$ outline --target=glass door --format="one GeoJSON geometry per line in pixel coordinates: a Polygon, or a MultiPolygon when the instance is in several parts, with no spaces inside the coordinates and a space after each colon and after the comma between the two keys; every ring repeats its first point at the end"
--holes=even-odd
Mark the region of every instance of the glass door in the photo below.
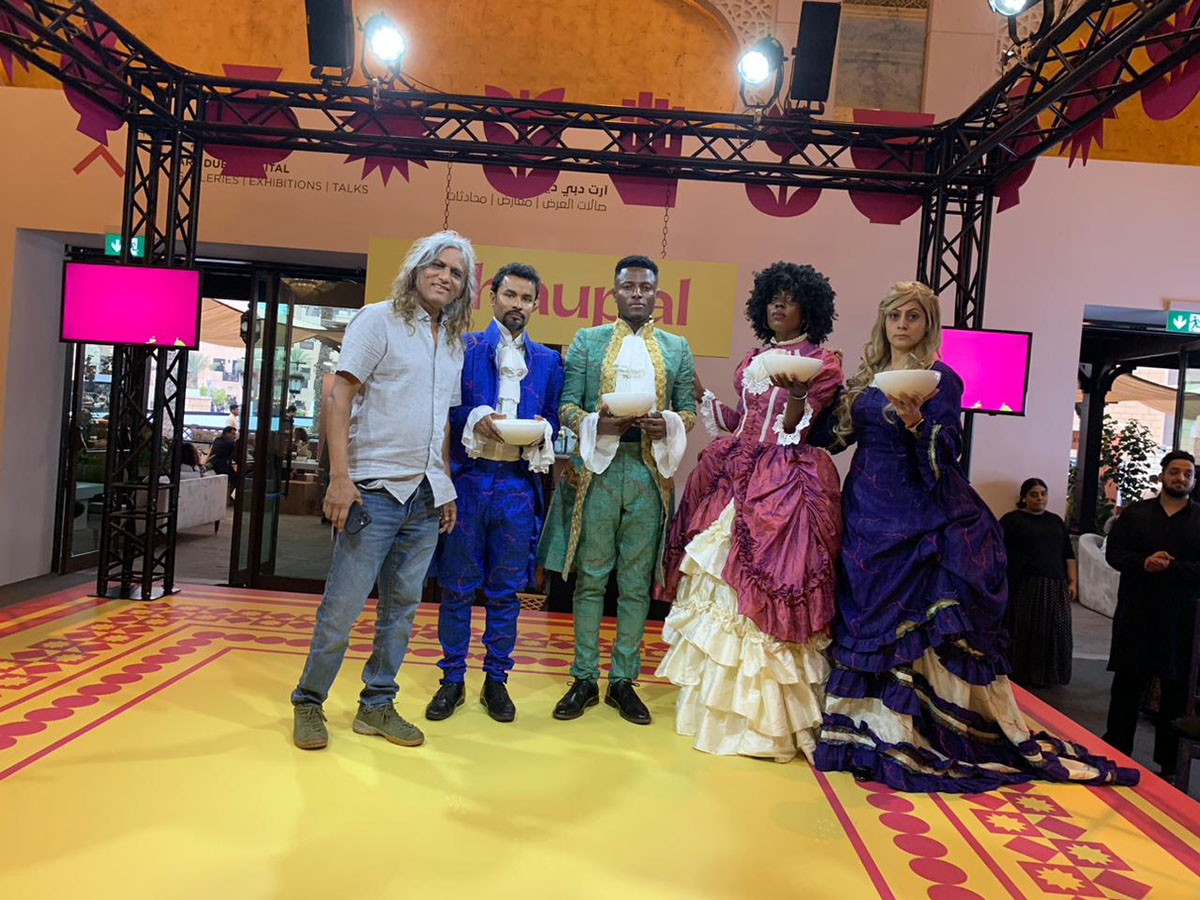
{"type": "Polygon", "coordinates": [[[229,582],[235,585],[251,585],[253,580],[252,547],[258,547],[259,531],[255,514],[254,490],[256,450],[258,442],[257,427],[264,363],[271,341],[266,321],[273,304],[272,281],[266,273],[256,272],[253,277],[248,308],[242,313],[240,331],[245,347],[243,367],[243,386],[237,425],[236,470],[233,476],[232,496],[234,501],[233,528],[229,582]]]}
{"type": "Polygon", "coordinates": [[[246,440],[239,481],[237,554],[234,562],[239,582],[254,587],[282,590],[321,591],[332,557],[332,530],[321,509],[328,474],[324,448],[321,411],[331,389],[345,327],[363,302],[363,287],[360,283],[272,275],[262,278],[256,287],[246,365],[249,386],[243,416],[246,440]]]}
{"type": "Polygon", "coordinates": [[[105,345],[85,344],[76,346],[68,356],[65,384],[63,431],[61,439],[59,493],[57,506],[54,569],[61,574],[96,566],[98,560],[108,434],[113,348],[105,345]]]}
{"type": "Polygon", "coordinates": [[[1179,369],[1174,436],[1174,448],[1187,451],[1195,455],[1200,451],[1200,342],[1185,344],[1179,351],[1179,369]]]}

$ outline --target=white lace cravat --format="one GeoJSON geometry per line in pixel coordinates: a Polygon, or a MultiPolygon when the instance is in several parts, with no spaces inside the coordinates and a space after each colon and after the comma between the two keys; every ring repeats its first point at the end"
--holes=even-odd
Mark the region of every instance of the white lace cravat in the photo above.
{"type": "Polygon", "coordinates": [[[471,458],[481,457],[501,461],[515,461],[523,455],[528,459],[538,448],[527,448],[525,453],[515,446],[482,440],[474,432],[474,427],[484,416],[497,413],[511,419],[517,417],[521,394],[521,381],[529,373],[524,350],[524,331],[514,338],[504,326],[497,321],[500,339],[496,354],[496,361],[498,376],[498,387],[496,408],[481,406],[474,408],[468,417],[462,437],[463,444],[471,458]]]}
{"type": "Polygon", "coordinates": [[[657,394],[653,365],[645,339],[641,334],[631,334],[624,337],[615,361],[616,375],[614,391],[657,394]]]}
{"type": "Polygon", "coordinates": [[[524,352],[524,337],[523,333],[514,340],[502,326],[500,327],[501,341],[497,351],[497,363],[499,379],[498,402],[498,412],[510,418],[515,418],[520,400],[520,385],[528,370],[524,352]]]}

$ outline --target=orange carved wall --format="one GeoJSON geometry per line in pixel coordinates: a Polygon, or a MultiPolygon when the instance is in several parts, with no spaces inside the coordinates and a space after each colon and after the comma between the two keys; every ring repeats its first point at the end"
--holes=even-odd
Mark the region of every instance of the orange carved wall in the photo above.
{"type": "MultiPolygon", "coordinates": [[[[736,40],[725,24],[698,4],[684,0],[564,0],[522,3],[510,0],[363,0],[355,3],[356,14],[364,21],[375,12],[388,12],[406,34],[410,47],[404,71],[446,92],[482,94],[486,84],[513,91],[566,88],[566,100],[617,105],[645,90],[690,109],[731,109],[736,96],[736,40]]],[[[223,63],[281,67],[284,80],[310,80],[302,0],[103,0],[103,8],[169,61],[197,71],[221,74],[223,63]]],[[[58,87],[47,75],[15,69],[16,85],[58,87]]]]}

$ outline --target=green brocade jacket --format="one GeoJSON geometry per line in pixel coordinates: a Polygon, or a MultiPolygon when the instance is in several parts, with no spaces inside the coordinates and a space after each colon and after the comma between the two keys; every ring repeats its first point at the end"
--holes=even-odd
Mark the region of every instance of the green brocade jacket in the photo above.
{"type": "MultiPolygon", "coordinates": [[[[617,375],[615,363],[622,341],[633,332],[622,319],[614,323],[579,330],[568,349],[559,413],[561,424],[578,433],[581,419],[600,408],[600,395],[614,390],[617,375]]],[[[586,468],[576,451],[558,484],[550,504],[544,530],[539,543],[538,562],[546,568],[566,575],[570,573],[579,541],[584,501],[595,474],[586,468]]],[[[690,431],[695,421],[695,401],[693,396],[694,366],[692,353],[685,338],[659,330],[650,321],[638,332],[645,338],[655,373],[658,410],[674,410],[680,416],[686,430],[690,431]]],[[[643,434],[641,442],[641,456],[657,484],[662,504],[658,556],[661,563],[665,526],[673,510],[673,479],[661,478],[653,458],[650,439],[643,434]]],[[[661,565],[656,567],[656,580],[662,580],[661,565]]]]}

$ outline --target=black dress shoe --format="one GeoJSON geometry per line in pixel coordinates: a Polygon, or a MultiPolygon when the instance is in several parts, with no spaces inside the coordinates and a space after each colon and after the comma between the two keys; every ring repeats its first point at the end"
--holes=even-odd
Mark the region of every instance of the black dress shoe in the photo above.
{"type": "Polygon", "coordinates": [[[631,680],[626,679],[610,680],[605,699],[605,704],[617,708],[622,718],[634,724],[643,725],[650,725],[651,718],[650,713],[635,692],[631,680]]]}
{"type": "Polygon", "coordinates": [[[486,677],[480,697],[480,701],[491,718],[499,722],[512,722],[516,715],[516,709],[507,691],[505,683],[486,677]]]}
{"type": "Polygon", "coordinates": [[[570,720],[580,717],[587,708],[598,704],[599,698],[598,686],[595,680],[589,679],[576,679],[556,706],[553,712],[553,717],[560,720],[570,720]]]}
{"type": "Polygon", "coordinates": [[[465,695],[464,683],[443,683],[437,692],[426,707],[425,716],[428,720],[439,721],[447,718],[460,706],[464,703],[465,695]]]}

